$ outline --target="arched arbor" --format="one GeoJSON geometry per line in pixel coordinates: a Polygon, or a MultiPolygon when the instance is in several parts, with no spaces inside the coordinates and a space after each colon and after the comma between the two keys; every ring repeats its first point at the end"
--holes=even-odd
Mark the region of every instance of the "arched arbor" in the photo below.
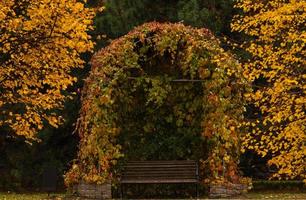
{"type": "MultiPolygon", "coordinates": [[[[66,175],[66,181],[68,185],[81,181],[101,183],[114,178],[114,170],[118,160],[122,160],[124,156],[132,158],[134,153],[140,159],[150,159],[150,153],[143,155],[137,154],[138,145],[147,145],[146,136],[140,137],[139,142],[132,144],[126,135],[132,134],[159,135],[166,138],[168,133],[174,135],[194,134],[193,150],[200,153],[191,153],[190,156],[200,158],[202,166],[211,181],[222,181],[239,182],[239,176],[237,170],[237,162],[239,158],[239,145],[240,132],[239,125],[243,117],[244,106],[243,93],[247,88],[247,84],[242,75],[241,67],[232,55],[221,48],[220,43],[209,30],[192,28],[181,24],[162,24],[154,22],[138,27],[126,35],[114,41],[108,46],[95,54],[91,62],[92,68],[89,76],[86,80],[82,95],[82,106],[78,126],[78,131],[81,139],[77,161],[66,175]],[[127,155],[126,148],[130,148],[131,154],[127,155]],[[199,142],[202,138],[206,146],[199,142]],[[209,150],[207,154],[200,152],[209,150]]],[[[166,144],[165,151],[177,148],[166,144]]],[[[180,159],[180,153],[174,153],[176,159],[180,159]]],[[[189,153],[183,152],[181,156],[183,157],[189,153]]]]}

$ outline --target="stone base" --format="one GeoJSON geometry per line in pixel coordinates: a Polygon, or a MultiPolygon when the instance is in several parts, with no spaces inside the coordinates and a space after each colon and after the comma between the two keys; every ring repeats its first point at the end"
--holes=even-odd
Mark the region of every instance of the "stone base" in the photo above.
{"type": "Polygon", "coordinates": [[[110,199],[112,198],[111,189],[111,183],[109,182],[99,185],[95,184],[90,184],[83,182],[82,182],[77,185],[74,185],[72,189],[73,191],[73,193],[75,193],[79,196],[83,198],[93,199],[97,200],[110,199]]]}
{"type": "Polygon", "coordinates": [[[248,186],[243,184],[235,184],[229,183],[231,184],[223,185],[210,185],[209,194],[209,198],[227,198],[235,196],[240,195],[247,192],[248,188],[248,186]]]}

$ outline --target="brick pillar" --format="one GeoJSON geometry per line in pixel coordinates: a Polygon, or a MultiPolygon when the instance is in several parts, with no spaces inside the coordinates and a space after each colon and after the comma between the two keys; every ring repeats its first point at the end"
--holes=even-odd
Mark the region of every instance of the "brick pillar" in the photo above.
{"type": "Polygon", "coordinates": [[[73,187],[73,192],[76,193],[77,193],[77,195],[83,198],[88,198],[98,200],[110,199],[112,198],[111,189],[111,183],[110,181],[100,185],[96,184],[92,184],[83,182],[81,182],[73,187]]]}
{"type": "Polygon", "coordinates": [[[247,192],[248,188],[248,186],[243,184],[233,184],[221,185],[211,184],[209,190],[209,197],[212,198],[227,198],[235,196],[240,195],[247,192]]]}

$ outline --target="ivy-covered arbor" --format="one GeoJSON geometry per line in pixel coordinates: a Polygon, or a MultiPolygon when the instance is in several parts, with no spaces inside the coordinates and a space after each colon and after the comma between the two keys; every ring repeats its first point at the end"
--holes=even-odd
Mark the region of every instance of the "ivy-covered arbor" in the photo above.
{"type": "Polygon", "coordinates": [[[208,29],[198,29],[180,24],[161,23],[151,22],[136,28],[128,34],[114,41],[107,47],[95,54],[92,60],[92,70],[85,83],[82,98],[82,106],[78,123],[78,131],[81,138],[77,160],[65,177],[68,185],[82,181],[98,183],[102,183],[110,179],[115,179],[117,170],[117,163],[128,159],[199,159],[206,175],[208,180],[216,182],[220,181],[239,182],[240,178],[237,169],[239,154],[240,123],[243,119],[244,103],[243,94],[247,87],[247,82],[243,79],[241,66],[233,56],[221,48],[218,40],[208,29]],[[164,155],[156,155],[157,150],[150,147],[150,142],[158,145],[158,151],[164,151],[164,155]],[[170,140],[177,134],[183,140],[170,140]],[[170,138],[167,143],[163,138],[170,138]],[[184,149],[178,152],[174,149],[184,149]],[[138,149],[147,149],[139,152],[138,149]]]}

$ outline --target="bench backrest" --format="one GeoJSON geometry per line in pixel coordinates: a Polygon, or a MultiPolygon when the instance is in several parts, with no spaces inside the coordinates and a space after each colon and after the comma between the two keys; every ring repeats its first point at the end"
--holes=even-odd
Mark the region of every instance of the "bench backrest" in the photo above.
{"type": "Polygon", "coordinates": [[[190,160],[181,160],[179,161],[133,161],[127,162],[123,169],[121,179],[121,183],[193,183],[198,182],[198,166],[196,161],[190,160]]]}

